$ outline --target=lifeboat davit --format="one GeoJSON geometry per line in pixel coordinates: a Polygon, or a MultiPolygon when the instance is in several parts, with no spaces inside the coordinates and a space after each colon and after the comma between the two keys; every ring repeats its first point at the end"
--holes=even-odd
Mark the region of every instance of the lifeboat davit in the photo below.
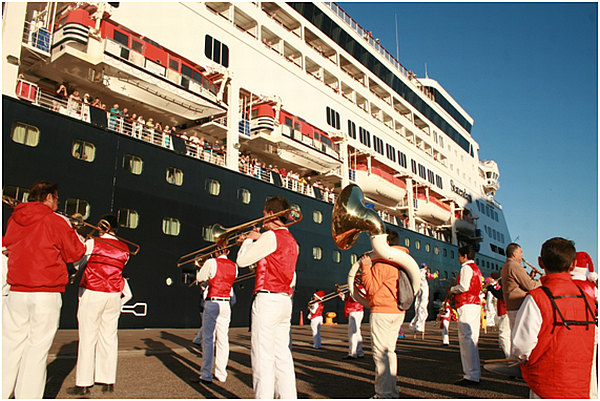
{"type": "Polygon", "coordinates": [[[449,222],[452,214],[450,206],[444,203],[432,196],[430,196],[428,200],[425,194],[418,193],[416,197],[418,200],[418,207],[415,212],[416,216],[429,223],[435,225],[441,225],[449,222]]]}
{"type": "Polygon", "coordinates": [[[357,165],[355,171],[355,181],[366,196],[386,206],[394,206],[401,202],[406,195],[406,183],[402,180],[376,167],[371,167],[370,173],[366,165],[357,165]]]}

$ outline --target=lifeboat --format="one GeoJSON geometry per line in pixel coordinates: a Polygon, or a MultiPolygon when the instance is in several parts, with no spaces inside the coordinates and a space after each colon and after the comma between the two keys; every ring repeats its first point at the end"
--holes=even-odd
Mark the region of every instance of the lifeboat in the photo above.
{"type": "Polygon", "coordinates": [[[457,212],[455,223],[455,228],[457,232],[470,236],[475,235],[477,226],[475,219],[467,208],[461,213],[457,212]]]}
{"type": "Polygon", "coordinates": [[[386,206],[394,206],[401,202],[406,195],[406,183],[402,180],[376,167],[371,167],[370,174],[367,165],[357,165],[355,171],[355,181],[366,196],[386,206]]]}
{"type": "Polygon", "coordinates": [[[415,211],[415,215],[421,219],[433,225],[441,225],[449,222],[451,217],[451,209],[449,205],[443,203],[431,195],[428,200],[425,194],[418,193],[416,197],[418,206],[415,211]]]}

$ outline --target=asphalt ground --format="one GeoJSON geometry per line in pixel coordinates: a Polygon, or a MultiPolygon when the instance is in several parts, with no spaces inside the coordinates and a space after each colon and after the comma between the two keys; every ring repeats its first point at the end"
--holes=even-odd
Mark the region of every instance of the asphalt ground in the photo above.
{"type": "MultiPolygon", "coordinates": [[[[78,339],[76,330],[59,330],[49,355],[47,383],[44,398],[101,398],[134,399],[253,398],[250,356],[250,334],[247,328],[230,328],[230,355],[227,381],[223,383],[216,381],[205,385],[197,382],[202,359],[201,348],[191,342],[197,331],[193,329],[152,329],[119,331],[119,353],[117,379],[114,393],[102,393],[101,386],[95,385],[86,397],[70,395],[67,391],[74,386],[78,339]]],[[[428,321],[426,327],[425,339],[414,338],[410,332],[397,342],[398,369],[398,385],[401,398],[528,398],[528,386],[522,381],[482,370],[482,379],[479,385],[465,388],[454,384],[462,375],[456,323],[450,323],[450,347],[442,346],[439,322],[428,321]]],[[[322,349],[312,349],[310,325],[292,326],[292,341],[298,398],[368,399],[373,395],[374,364],[372,358],[369,328],[368,322],[362,326],[365,357],[357,360],[343,360],[347,353],[347,325],[322,326],[322,349]]],[[[488,334],[481,332],[479,346],[481,360],[504,358],[497,342],[497,331],[488,330],[488,334]]]]}

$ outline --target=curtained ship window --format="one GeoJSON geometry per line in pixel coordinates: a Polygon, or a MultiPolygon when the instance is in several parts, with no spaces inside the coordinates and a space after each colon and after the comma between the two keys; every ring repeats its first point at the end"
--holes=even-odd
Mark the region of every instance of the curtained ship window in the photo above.
{"type": "Polygon", "coordinates": [[[359,257],[358,256],[358,255],[353,253],[353,255],[352,253],[350,258],[351,262],[351,266],[352,265],[357,262],[359,257]]]}
{"type": "Polygon", "coordinates": [[[135,175],[141,175],[143,168],[143,159],[137,156],[129,154],[125,154],[123,157],[123,168],[128,171],[135,175]]]}
{"type": "Polygon", "coordinates": [[[12,132],[12,139],[14,142],[26,145],[26,146],[35,147],[39,144],[39,136],[40,132],[37,127],[19,122],[13,123],[12,132]]]}
{"type": "Polygon", "coordinates": [[[16,186],[10,186],[8,185],[3,188],[2,194],[6,196],[11,197],[15,199],[20,202],[27,202],[29,194],[29,190],[25,188],[16,186]]]}
{"type": "Polygon", "coordinates": [[[93,162],[95,158],[95,145],[89,142],[77,139],[73,141],[72,150],[72,155],[74,158],[88,162],[93,162]]]}
{"type": "Polygon", "coordinates": [[[437,255],[439,254],[439,248],[440,247],[436,246],[434,248],[434,254],[437,255]]]}
{"type": "Polygon", "coordinates": [[[406,248],[410,247],[410,238],[408,237],[406,237],[404,243],[406,248]]]}
{"type": "Polygon", "coordinates": [[[426,243],[425,246],[425,251],[429,253],[431,251],[431,247],[429,243],[426,243]]]}
{"type": "Polygon", "coordinates": [[[202,237],[204,241],[210,242],[214,242],[214,237],[212,229],[211,230],[212,226],[203,226],[202,229],[202,237]]]}
{"type": "Polygon", "coordinates": [[[218,196],[220,193],[220,183],[217,179],[208,178],[206,181],[205,188],[208,193],[214,196],[218,196]]]}
{"type": "Polygon", "coordinates": [[[183,171],[180,169],[173,167],[168,167],[166,171],[166,181],[170,184],[180,186],[182,186],[183,182],[183,171]]]}
{"type": "Polygon", "coordinates": [[[82,215],[84,220],[88,218],[90,214],[90,206],[88,202],[84,200],[74,198],[66,199],[65,206],[65,212],[70,216],[74,214],[78,213],[82,215]]]}
{"type": "Polygon", "coordinates": [[[318,224],[321,224],[323,220],[323,216],[321,211],[317,210],[314,210],[313,213],[313,221],[318,224]]]}
{"type": "Polygon", "coordinates": [[[237,193],[238,199],[244,204],[249,204],[251,201],[251,191],[248,189],[244,188],[240,188],[237,193]]]}
{"type": "Polygon", "coordinates": [[[320,247],[313,247],[313,259],[316,260],[321,260],[322,258],[322,248],[320,247]]]}
{"type": "Polygon", "coordinates": [[[180,222],[178,219],[174,218],[166,217],[167,218],[163,218],[162,225],[162,230],[164,234],[174,236],[178,236],[180,232],[180,222]]]}
{"type": "Polygon", "coordinates": [[[334,250],[333,253],[333,260],[335,263],[339,263],[341,262],[341,258],[342,256],[340,251],[338,250],[334,250]]]}
{"type": "Polygon", "coordinates": [[[138,228],[139,219],[139,215],[136,210],[128,209],[120,209],[117,214],[118,221],[120,226],[125,228],[134,229],[138,228]]]}
{"type": "Polygon", "coordinates": [[[420,250],[421,246],[421,244],[419,240],[416,240],[415,243],[415,248],[418,250],[420,250]]]}

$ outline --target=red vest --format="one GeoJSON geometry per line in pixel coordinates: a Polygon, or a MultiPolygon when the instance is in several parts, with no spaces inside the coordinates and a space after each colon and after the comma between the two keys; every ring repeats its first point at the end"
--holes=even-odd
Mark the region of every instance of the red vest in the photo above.
{"type": "Polygon", "coordinates": [[[292,282],[296,266],[296,262],[298,257],[298,249],[296,241],[287,229],[277,229],[273,231],[276,237],[277,247],[275,251],[257,263],[255,287],[255,293],[261,290],[280,293],[286,293],[290,295],[294,292],[290,286],[292,282]]]}
{"type": "Polygon", "coordinates": [[[347,294],[346,297],[344,308],[344,317],[348,317],[350,312],[359,312],[364,310],[364,309],[363,305],[358,302],[354,300],[350,294],[347,294]]]}
{"type": "MultiPolygon", "coordinates": [[[[462,305],[469,304],[481,305],[481,300],[479,295],[481,291],[482,285],[482,277],[481,273],[479,269],[475,263],[471,261],[468,265],[472,270],[473,272],[468,291],[462,292],[455,295],[455,305],[456,309],[460,308],[462,305]]],[[[460,272],[458,277],[457,282],[460,282],[460,272]]]]}
{"type": "Polygon", "coordinates": [[[312,320],[317,317],[322,316],[322,315],[324,308],[324,307],[323,303],[319,302],[318,301],[318,306],[315,312],[313,314],[311,311],[310,315],[310,319],[312,320]]]}
{"type": "Polygon", "coordinates": [[[501,299],[497,299],[497,315],[500,316],[506,315],[507,311],[506,309],[505,302],[501,299]]]}
{"type": "Polygon", "coordinates": [[[120,293],[124,287],[124,280],[122,276],[122,270],[129,257],[129,252],[121,249],[125,249],[128,249],[126,244],[118,240],[110,238],[94,239],[94,246],[81,280],[80,287],[95,291],[111,293],[120,293]],[[121,248],[120,249],[107,243],[112,243],[121,248]]]}
{"type": "MultiPolygon", "coordinates": [[[[523,377],[533,392],[542,398],[589,398],[590,390],[590,381],[594,349],[595,325],[569,325],[570,330],[563,325],[560,318],[554,309],[549,298],[540,287],[528,292],[532,296],[542,315],[542,323],[538,337],[538,341],[527,362],[520,365],[523,377]]],[[[550,289],[554,296],[575,295],[580,295],[580,292],[568,273],[547,274],[541,278],[542,285],[550,289]]],[[[594,319],[587,310],[583,299],[570,297],[557,299],[555,301],[565,320],[585,321],[594,319]]],[[[588,298],[588,303],[593,306],[593,299],[588,298]]]]}
{"type": "Polygon", "coordinates": [[[217,270],[215,276],[208,281],[209,285],[208,289],[207,298],[215,297],[220,298],[229,298],[230,296],[232,286],[236,276],[236,264],[232,261],[226,258],[216,258],[217,270]]]}

